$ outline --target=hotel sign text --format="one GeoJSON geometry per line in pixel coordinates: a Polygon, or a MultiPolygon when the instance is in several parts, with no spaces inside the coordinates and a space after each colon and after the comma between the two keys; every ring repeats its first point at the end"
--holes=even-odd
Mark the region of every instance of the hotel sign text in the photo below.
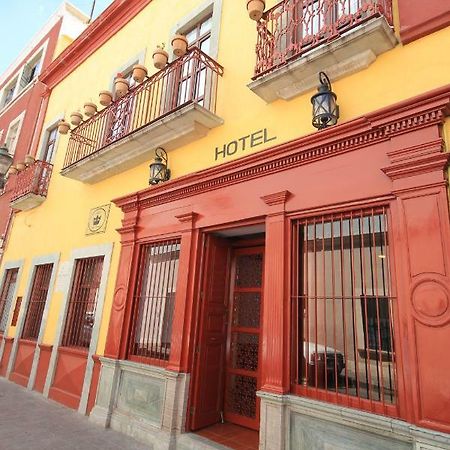
{"type": "Polygon", "coordinates": [[[233,155],[240,151],[244,151],[251,148],[276,140],[278,138],[275,136],[269,136],[268,128],[264,128],[248,135],[239,138],[221,146],[215,148],[215,159],[216,161],[221,158],[225,158],[233,155]]]}

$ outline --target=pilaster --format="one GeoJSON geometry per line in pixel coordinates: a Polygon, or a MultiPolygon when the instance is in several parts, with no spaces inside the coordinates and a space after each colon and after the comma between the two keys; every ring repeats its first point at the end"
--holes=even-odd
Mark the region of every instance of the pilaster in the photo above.
{"type": "Polygon", "coordinates": [[[288,343],[289,325],[289,304],[287,294],[287,271],[289,254],[288,233],[288,224],[285,212],[285,206],[290,194],[287,190],[260,197],[268,207],[268,213],[266,217],[266,235],[265,258],[264,289],[261,346],[262,346],[261,359],[261,391],[277,394],[283,394],[289,390],[289,377],[288,362],[289,347],[288,343]]]}
{"type": "Polygon", "coordinates": [[[195,221],[197,217],[196,213],[192,211],[175,216],[183,226],[181,233],[181,239],[180,254],[173,321],[172,328],[172,336],[169,363],[166,369],[178,372],[186,372],[188,368],[188,351],[191,322],[190,318],[192,313],[192,304],[191,291],[192,283],[190,282],[191,268],[195,267],[193,260],[195,253],[196,238],[197,234],[194,230],[195,221]]]}
{"type": "Polygon", "coordinates": [[[129,325],[133,295],[130,280],[132,280],[137,264],[133,264],[138,255],[136,255],[136,239],[138,215],[137,198],[136,201],[123,210],[125,214],[122,223],[123,227],[117,230],[121,236],[121,250],[118,270],[113,300],[105,349],[105,356],[109,358],[117,359],[125,357],[127,336],[127,329],[129,325]]]}
{"type": "Polygon", "coordinates": [[[391,179],[396,200],[391,203],[392,233],[391,247],[393,248],[397,291],[397,302],[395,326],[399,368],[399,389],[401,416],[414,423],[441,431],[450,432],[450,385],[448,381],[450,370],[450,359],[443,357],[440,342],[450,342],[450,231],[447,186],[444,171],[447,167],[450,154],[444,152],[439,126],[430,124],[430,126],[391,138],[392,151],[388,153],[390,165],[381,170],[391,179]]]}

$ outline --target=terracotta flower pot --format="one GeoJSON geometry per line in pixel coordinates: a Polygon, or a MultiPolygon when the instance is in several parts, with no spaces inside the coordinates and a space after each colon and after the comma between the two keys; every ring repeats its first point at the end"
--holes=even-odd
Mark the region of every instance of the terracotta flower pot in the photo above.
{"type": "Polygon", "coordinates": [[[259,21],[262,17],[265,7],[265,0],[247,0],[247,9],[250,19],[257,21],[259,21]]]}
{"type": "Polygon", "coordinates": [[[97,105],[94,103],[90,102],[86,102],[84,105],[84,114],[89,117],[91,117],[96,114],[97,110],[97,105]]]}
{"type": "Polygon", "coordinates": [[[180,57],[186,54],[188,47],[188,41],[186,37],[182,35],[177,34],[172,38],[172,42],[171,43],[173,48],[173,52],[176,57],[180,57]]]}
{"type": "Polygon", "coordinates": [[[108,106],[112,103],[113,97],[113,96],[112,92],[105,90],[104,91],[100,91],[99,96],[99,103],[103,106],[107,107],[108,106]]]}
{"type": "Polygon", "coordinates": [[[116,98],[120,98],[124,96],[128,93],[129,87],[129,81],[123,78],[116,78],[115,81],[115,92],[116,98]]]}
{"type": "Polygon", "coordinates": [[[25,157],[25,163],[27,166],[32,165],[35,161],[35,159],[33,155],[29,154],[28,153],[25,157]]]}
{"type": "Polygon", "coordinates": [[[18,171],[16,167],[17,166],[12,165],[8,170],[8,175],[14,175],[18,173],[18,171]]]}
{"type": "Polygon", "coordinates": [[[16,167],[19,172],[24,170],[26,168],[26,164],[23,162],[18,162],[16,165],[16,167]]]}
{"type": "Polygon", "coordinates": [[[61,134],[66,135],[70,129],[70,124],[64,120],[61,120],[58,125],[58,132],[61,134]]]}
{"type": "Polygon", "coordinates": [[[154,67],[160,70],[164,68],[166,65],[168,61],[168,57],[169,57],[168,53],[158,46],[157,48],[153,53],[153,59],[154,67]]]}
{"type": "Polygon", "coordinates": [[[74,112],[72,112],[70,116],[70,121],[72,125],[77,126],[82,122],[83,116],[80,112],[76,111],[74,112]]]}
{"type": "Polygon", "coordinates": [[[139,65],[134,65],[133,70],[133,74],[132,76],[135,81],[139,83],[142,83],[146,77],[148,73],[148,71],[146,67],[138,64],[139,65]]]}

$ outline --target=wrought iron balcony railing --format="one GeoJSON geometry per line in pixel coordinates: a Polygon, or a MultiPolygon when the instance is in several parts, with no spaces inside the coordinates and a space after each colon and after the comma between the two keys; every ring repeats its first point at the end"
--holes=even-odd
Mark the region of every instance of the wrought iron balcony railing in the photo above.
{"type": "Polygon", "coordinates": [[[197,48],[193,48],[182,57],[177,59],[142,83],[130,89],[129,93],[118,100],[72,130],[66,155],[63,170],[94,154],[102,149],[190,104],[194,103],[215,114],[217,91],[218,77],[223,75],[223,68],[213,59],[197,48]]]}
{"type": "Polygon", "coordinates": [[[375,17],[384,16],[389,24],[392,25],[392,0],[284,0],[265,12],[263,17],[258,23],[257,28],[258,36],[256,49],[257,57],[254,80],[311,50],[314,48],[338,38],[351,29],[375,17]]]}
{"type": "Polygon", "coordinates": [[[37,196],[45,197],[47,196],[48,188],[53,166],[49,163],[44,161],[35,161],[35,162],[16,175],[16,183],[12,193],[11,202],[15,202],[20,198],[32,193],[37,196]]]}

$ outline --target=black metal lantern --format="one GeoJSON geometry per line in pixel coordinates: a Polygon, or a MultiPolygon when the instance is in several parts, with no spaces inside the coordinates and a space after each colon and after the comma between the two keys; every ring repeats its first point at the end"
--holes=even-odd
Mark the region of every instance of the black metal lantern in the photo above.
{"type": "Polygon", "coordinates": [[[155,159],[153,163],[149,165],[150,170],[150,174],[149,185],[156,185],[162,182],[170,180],[170,169],[167,168],[168,160],[166,151],[163,148],[159,147],[155,151],[155,159]]]}
{"type": "Polygon", "coordinates": [[[3,189],[5,184],[5,177],[8,171],[11,166],[13,161],[13,157],[9,154],[8,149],[4,146],[0,148],[0,189],[3,189]]]}
{"type": "Polygon", "coordinates": [[[319,130],[336,124],[339,117],[339,107],[336,102],[337,98],[336,94],[331,89],[331,84],[329,78],[324,72],[320,72],[319,75],[320,85],[318,88],[318,93],[311,98],[311,102],[313,106],[313,118],[312,122],[313,126],[319,130]]]}

